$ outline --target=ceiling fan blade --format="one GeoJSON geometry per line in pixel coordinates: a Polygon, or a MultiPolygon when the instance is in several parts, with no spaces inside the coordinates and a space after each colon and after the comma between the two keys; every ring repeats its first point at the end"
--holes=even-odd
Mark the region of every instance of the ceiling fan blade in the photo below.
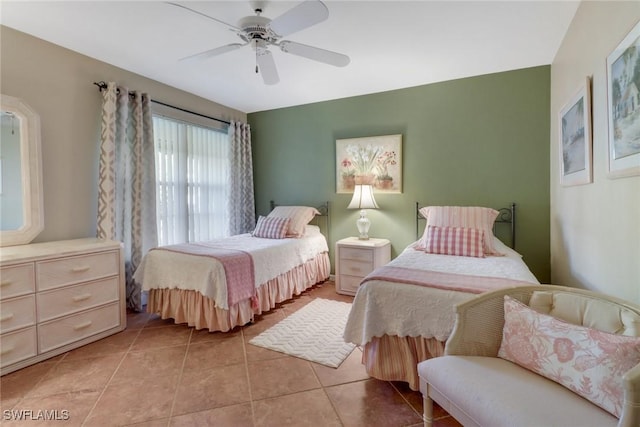
{"type": "Polygon", "coordinates": [[[205,59],[225,53],[235,50],[242,47],[246,45],[246,44],[235,43],[222,46],[192,55],[179,59],[182,61],[197,59],[205,59]]]}
{"type": "Polygon", "coordinates": [[[343,67],[349,64],[350,60],[349,56],[335,52],[319,48],[298,43],[290,41],[281,41],[278,45],[283,52],[289,53],[307,58],[313,60],[325,63],[339,67],[343,67]]]}
{"type": "Polygon", "coordinates": [[[164,2],[170,5],[178,7],[189,11],[219,23],[228,27],[232,30],[237,32],[242,30],[241,29],[235,26],[208,15],[175,2],[164,2]]]}
{"type": "Polygon", "coordinates": [[[283,37],[311,26],[328,19],[329,12],[325,4],[318,0],[306,0],[271,21],[268,27],[279,36],[283,37]]]}
{"type": "Polygon", "coordinates": [[[259,50],[257,53],[257,61],[258,69],[262,77],[265,84],[270,85],[276,84],[279,82],[279,78],[275,63],[272,55],[270,51],[266,50],[259,50]]]}

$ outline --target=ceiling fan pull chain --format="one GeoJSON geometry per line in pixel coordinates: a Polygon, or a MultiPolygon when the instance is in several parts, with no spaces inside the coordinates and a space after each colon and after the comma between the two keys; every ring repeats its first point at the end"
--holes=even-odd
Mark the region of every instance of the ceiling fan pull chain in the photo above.
{"type": "Polygon", "coordinates": [[[256,60],[255,73],[257,74],[259,73],[258,62],[258,42],[259,41],[255,40],[256,45],[255,52],[256,56],[256,60]]]}

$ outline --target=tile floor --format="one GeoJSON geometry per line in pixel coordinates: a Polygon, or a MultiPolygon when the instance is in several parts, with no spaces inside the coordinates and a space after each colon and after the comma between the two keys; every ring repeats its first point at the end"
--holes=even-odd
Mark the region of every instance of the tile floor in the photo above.
{"type": "MultiPolygon", "coordinates": [[[[357,348],[337,370],[248,344],[249,340],[315,298],[337,299],[350,302],[352,298],[336,294],[333,282],[328,281],[305,292],[300,296],[259,317],[254,323],[226,333],[209,333],[173,323],[145,313],[130,313],[126,330],[120,333],[0,378],[1,425],[74,426],[229,426],[233,427],[250,426],[365,426],[369,427],[422,426],[422,394],[410,390],[405,383],[387,382],[369,378],[360,362],[362,352],[357,348]],[[32,410],[29,421],[13,421],[6,410],[32,410]],[[68,420],[46,421],[36,419],[38,411],[49,411],[68,420]]],[[[436,427],[461,425],[440,408],[436,408],[436,427]]]]}

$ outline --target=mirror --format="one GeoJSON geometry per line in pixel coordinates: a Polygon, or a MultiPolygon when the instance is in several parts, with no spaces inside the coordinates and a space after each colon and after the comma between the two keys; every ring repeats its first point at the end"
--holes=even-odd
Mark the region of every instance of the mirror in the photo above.
{"type": "Polygon", "coordinates": [[[42,183],[42,168],[40,138],[40,119],[38,114],[28,105],[20,99],[6,95],[0,95],[0,122],[1,126],[0,143],[0,246],[10,246],[30,243],[43,229],[44,225],[42,183]]]}

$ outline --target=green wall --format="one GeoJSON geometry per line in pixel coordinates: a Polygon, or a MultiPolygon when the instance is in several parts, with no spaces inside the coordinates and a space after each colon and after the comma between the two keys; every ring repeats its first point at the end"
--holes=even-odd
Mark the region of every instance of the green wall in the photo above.
{"type": "Polygon", "coordinates": [[[270,199],[280,204],[300,204],[315,205],[327,200],[331,207],[330,245],[332,252],[336,240],[357,235],[356,222],[358,211],[345,209],[351,198],[349,194],[336,194],[335,140],[368,136],[402,134],[403,194],[376,194],[380,209],[367,212],[372,223],[369,236],[391,239],[393,257],[416,239],[415,222],[415,201],[425,205],[477,205],[498,208],[515,202],[517,206],[517,249],[538,279],[545,284],[550,280],[549,229],[549,202],[550,66],[544,66],[468,78],[386,92],[248,114],[252,131],[256,208],[258,214],[268,214],[270,199]]]}

